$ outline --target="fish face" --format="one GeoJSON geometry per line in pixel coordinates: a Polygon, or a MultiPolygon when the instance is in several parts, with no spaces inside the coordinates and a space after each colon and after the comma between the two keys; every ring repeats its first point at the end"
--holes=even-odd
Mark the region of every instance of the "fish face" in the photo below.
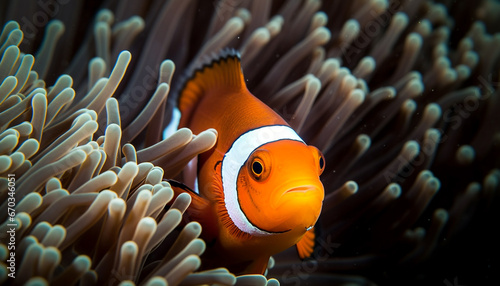
{"type": "Polygon", "coordinates": [[[295,232],[303,234],[316,223],[321,211],[324,194],[324,189],[319,177],[324,170],[325,162],[323,156],[319,150],[314,147],[305,145],[301,142],[286,140],[265,144],[254,151],[241,169],[238,178],[238,198],[242,210],[252,225],[266,232],[272,233],[295,232]]]}

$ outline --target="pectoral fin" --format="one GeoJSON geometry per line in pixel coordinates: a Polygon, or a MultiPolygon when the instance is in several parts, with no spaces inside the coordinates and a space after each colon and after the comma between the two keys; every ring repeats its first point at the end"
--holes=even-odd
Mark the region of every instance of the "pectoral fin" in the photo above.
{"type": "Polygon", "coordinates": [[[191,203],[186,211],[193,220],[197,220],[203,217],[203,213],[206,212],[210,204],[208,200],[202,197],[190,188],[184,184],[174,180],[167,180],[174,192],[174,200],[178,196],[183,193],[188,193],[191,197],[191,203]]]}
{"type": "Polygon", "coordinates": [[[191,202],[184,214],[185,219],[189,221],[195,221],[199,222],[203,226],[202,235],[206,240],[211,240],[217,235],[216,222],[215,212],[213,208],[213,204],[208,200],[195,192],[183,183],[178,182],[174,180],[168,180],[168,182],[171,186],[174,192],[174,200],[178,196],[183,193],[188,193],[191,197],[191,202]]]}
{"type": "Polygon", "coordinates": [[[315,243],[315,238],[314,227],[312,228],[306,232],[299,242],[296,244],[298,253],[300,258],[304,259],[311,256],[313,252],[315,243]]]}

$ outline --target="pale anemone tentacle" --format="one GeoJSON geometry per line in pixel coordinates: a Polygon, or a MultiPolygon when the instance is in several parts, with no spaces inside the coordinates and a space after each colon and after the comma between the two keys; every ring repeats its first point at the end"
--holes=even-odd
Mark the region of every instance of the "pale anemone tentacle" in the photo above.
{"type": "MultiPolygon", "coordinates": [[[[195,137],[185,129],[162,141],[161,130],[168,123],[169,111],[176,99],[172,95],[157,108],[149,98],[163,82],[176,90],[182,75],[189,72],[190,64],[227,45],[242,51],[242,66],[249,89],[279,113],[300,119],[291,125],[300,128],[299,135],[310,144],[312,139],[326,150],[325,205],[317,230],[318,242],[338,242],[342,251],[326,252],[322,247],[307,265],[292,256],[279,256],[267,276],[313,284],[370,284],[368,278],[383,283],[400,275],[387,266],[382,277],[370,267],[397,263],[402,269],[423,269],[411,266],[437,262],[428,258],[450,240],[464,241],[465,226],[477,233],[478,248],[485,249],[495,236],[483,235],[498,201],[499,175],[498,78],[499,41],[496,15],[499,5],[493,1],[457,1],[454,6],[428,1],[262,1],[220,1],[213,3],[180,1],[154,1],[149,5],[136,1],[109,1],[105,9],[75,1],[57,1],[41,10],[36,1],[13,1],[6,3],[3,19],[17,19],[6,23],[0,37],[0,55],[5,55],[0,63],[0,198],[6,202],[8,185],[6,174],[15,174],[18,195],[25,197],[15,218],[19,243],[19,283],[62,285],[66,282],[93,285],[116,279],[108,273],[123,245],[115,245],[126,216],[143,191],[151,192],[153,198],[168,200],[172,195],[167,183],[158,181],[176,176],[190,159],[214,146],[217,133],[211,130],[195,137]],[[86,232],[74,225],[75,219],[94,203],[97,193],[107,188],[120,194],[109,202],[118,214],[105,223],[98,219],[86,232]],[[134,142],[113,141],[105,129],[124,132],[145,107],[155,114],[144,114],[134,125],[134,142]],[[108,74],[124,48],[134,56],[122,78],[108,74]],[[54,251],[69,226],[79,237],[69,246],[86,254],[54,251]],[[351,93],[364,93],[364,101],[343,114],[344,118],[335,119],[351,93]],[[318,94],[305,91],[304,76],[310,73],[319,79],[318,94]],[[35,11],[48,13],[44,25],[29,26],[35,11]],[[316,270],[305,276],[289,276],[290,269],[301,269],[312,264],[316,270]],[[149,89],[138,101],[131,92],[145,83],[149,89]],[[72,193],[86,182],[85,194],[72,193]],[[336,128],[321,131],[327,121],[336,128]],[[350,275],[354,266],[361,277],[350,275]],[[87,245],[92,242],[97,246],[95,252],[87,245]]],[[[192,272],[201,264],[196,254],[202,249],[198,240],[192,249],[178,249],[177,265],[168,265],[163,273],[153,273],[147,281],[132,277],[119,282],[124,285],[165,283],[234,284],[234,277],[226,271],[192,272]]],[[[162,203],[151,203],[145,213],[157,220],[157,229],[146,246],[137,246],[136,254],[160,251],[167,235],[174,232],[191,200],[181,195],[163,216],[162,203]]],[[[149,262],[140,257],[134,262],[124,252],[123,268],[125,276],[145,270],[149,262]]],[[[277,281],[259,276],[243,276],[235,282],[276,285],[277,281]]],[[[441,265],[449,268],[467,261],[469,255],[441,265]]],[[[149,236],[148,227],[137,229],[137,238],[149,236]]]]}

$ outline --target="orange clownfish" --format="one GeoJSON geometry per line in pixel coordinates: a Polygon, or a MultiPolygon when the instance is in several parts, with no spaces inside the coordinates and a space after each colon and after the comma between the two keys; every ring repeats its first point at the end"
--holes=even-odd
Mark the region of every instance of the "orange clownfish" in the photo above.
{"type": "Polygon", "coordinates": [[[304,258],[312,254],[314,243],[314,226],[321,212],[324,195],[324,189],[319,177],[324,169],[325,163],[324,157],[317,148],[307,145],[291,127],[279,115],[249,92],[244,81],[239,54],[233,50],[226,49],[212,59],[211,63],[195,71],[179,94],[178,105],[181,115],[179,127],[188,127],[196,134],[211,128],[217,130],[218,136],[216,145],[210,150],[198,156],[196,172],[197,183],[194,191],[182,184],[171,182],[175,193],[188,192],[193,200],[187,211],[190,217],[202,225],[202,236],[208,247],[202,257],[202,265],[209,268],[224,267],[237,274],[264,274],[270,256],[297,244],[299,255],[304,258]]]}

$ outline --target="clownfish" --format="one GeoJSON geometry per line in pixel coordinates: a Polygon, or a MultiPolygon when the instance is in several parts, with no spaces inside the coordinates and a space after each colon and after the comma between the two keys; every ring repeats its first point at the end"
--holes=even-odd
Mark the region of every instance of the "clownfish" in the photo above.
{"type": "Polygon", "coordinates": [[[211,59],[210,63],[194,71],[179,93],[177,105],[181,115],[178,128],[187,127],[196,134],[211,128],[217,130],[218,138],[214,147],[198,156],[195,170],[197,183],[193,189],[175,181],[170,182],[176,196],[187,191],[193,199],[187,211],[190,219],[198,221],[202,226],[201,236],[208,247],[202,257],[202,265],[207,268],[224,267],[237,274],[264,274],[270,257],[296,244],[300,258],[312,255],[315,237],[313,228],[320,214],[324,197],[324,189],[319,177],[325,168],[325,160],[321,152],[315,147],[307,145],[282,117],[250,93],[246,86],[241,66],[239,52],[227,48],[211,59]]]}

